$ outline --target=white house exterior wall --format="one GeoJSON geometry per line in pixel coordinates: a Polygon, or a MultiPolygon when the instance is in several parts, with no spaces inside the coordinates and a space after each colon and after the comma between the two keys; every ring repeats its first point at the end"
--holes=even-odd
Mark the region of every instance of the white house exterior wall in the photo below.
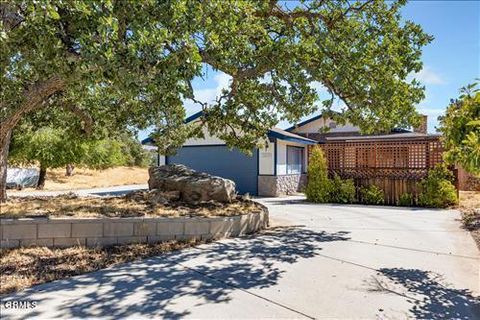
{"type": "MultiPolygon", "coordinates": [[[[329,118],[325,119],[322,117],[318,119],[308,123],[298,128],[294,128],[291,132],[296,133],[318,133],[319,129],[324,127],[328,127],[331,122],[335,122],[329,118]]],[[[332,128],[328,131],[329,133],[342,132],[355,132],[359,131],[359,128],[352,125],[348,123],[344,124],[346,125],[340,126],[335,127],[337,128],[332,128]]]]}
{"type": "Polygon", "coordinates": [[[184,146],[199,145],[221,145],[225,144],[225,141],[215,136],[213,136],[209,133],[207,128],[203,127],[202,130],[205,138],[202,139],[194,138],[187,139],[185,143],[184,142],[184,146]]]}
{"type": "Polygon", "coordinates": [[[269,142],[266,148],[260,148],[259,151],[259,174],[262,175],[274,175],[274,149],[275,151],[274,143],[269,142]]]}

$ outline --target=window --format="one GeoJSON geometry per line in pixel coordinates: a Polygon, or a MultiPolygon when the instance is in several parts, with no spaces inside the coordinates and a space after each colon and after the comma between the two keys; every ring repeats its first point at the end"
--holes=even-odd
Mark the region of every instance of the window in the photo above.
{"type": "Polygon", "coordinates": [[[300,174],[303,172],[304,166],[304,148],[301,147],[287,146],[287,174],[300,174]]]}

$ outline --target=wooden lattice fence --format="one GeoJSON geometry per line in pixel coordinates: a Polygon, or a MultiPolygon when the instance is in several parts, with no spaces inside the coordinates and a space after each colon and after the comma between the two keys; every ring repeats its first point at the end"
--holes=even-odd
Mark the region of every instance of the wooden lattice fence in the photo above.
{"type": "Polygon", "coordinates": [[[418,183],[426,176],[429,169],[442,162],[442,155],[443,149],[438,137],[428,137],[421,139],[386,141],[344,141],[328,142],[321,145],[327,158],[330,177],[336,174],[345,179],[349,178],[354,180],[358,192],[359,187],[373,184],[384,190],[386,204],[398,204],[399,197],[404,193],[410,193],[416,198],[420,192],[418,183]]]}

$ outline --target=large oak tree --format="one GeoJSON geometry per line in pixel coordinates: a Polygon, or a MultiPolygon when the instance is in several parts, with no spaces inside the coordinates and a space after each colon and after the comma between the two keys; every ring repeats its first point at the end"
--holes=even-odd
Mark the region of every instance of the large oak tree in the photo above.
{"type": "Polygon", "coordinates": [[[318,95],[311,83],[320,82],[332,98],[322,102],[328,112],[334,97],[341,99],[345,105],[344,113],[334,115],[340,120],[348,120],[366,132],[385,131],[395,126],[407,126],[416,121],[415,104],[423,98],[423,88],[416,80],[408,81],[406,76],[421,69],[421,48],[432,40],[419,26],[411,22],[402,23],[399,11],[404,2],[329,0],[301,1],[296,4],[273,1],[179,0],[174,1],[158,0],[130,1],[123,0],[79,1],[40,1],[13,1],[0,3],[1,126],[0,139],[0,201],[5,199],[6,164],[12,129],[29,113],[42,109],[62,107],[87,122],[93,120],[94,125],[102,126],[104,121],[141,128],[154,125],[158,128],[157,142],[165,152],[170,152],[198,130],[189,131],[183,123],[185,112],[182,101],[191,99],[200,104],[205,111],[202,121],[210,131],[243,150],[250,150],[270,127],[282,120],[293,122],[315,110],[318,95]],[[204,64],[232,76],[229,86],[213,104],[195,100],[191,83],[195,77],[201,76],[204,64]]]}

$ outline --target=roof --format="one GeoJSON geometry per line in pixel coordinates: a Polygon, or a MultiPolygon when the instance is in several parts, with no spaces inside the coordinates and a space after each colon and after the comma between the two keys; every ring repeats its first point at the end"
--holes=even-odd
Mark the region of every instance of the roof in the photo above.
{"type": "Polygon", "coordinates": [[[141,144],[144,145],[152,145],[154,144],[154,140],[150,137],[148,137],[146,138],[142,140],[141,139],[141,144]]]}
{"type": "Polygon", "coordinates": [[[288,141],[301,143],[306,144],[315,144],[319,143],[315,140],[304,137],[287,131],[279,128],[273,127],[275,128],[270,129],[268,133],[268,136],[272,138],[279,138],[279,139],[288,141]]]}
{"type": "MultiPolygon", "coordinates": [[[[288,131],[301,127],[307,124],[317,120],[323,117],[323,114],[319,114],[319,115],[314,116],[297,124],[286,129],[288,131]]],[[[407,133],[411,132],[410,130],[401,128],[393,128],[391,131],[392,134],[399,133],[407,133]]],[[[359,131],[354,131],[357,132],[359,131]]]]}
{"type": "Polygon", "coordinates": [[[325,137],[325,142],[349,142],[357,141],[388,140],[396,140],[419,139],[437,139],[442,135],[438,134],[427,134],[412,132],[406,132],[402,133],[397,133],[378,135],[370,135],[348,136],[339,136],[325,137]]]}
{"type": "MultiPolygon", "coordinates": [[[[277,138],[283,140],[305,144],[317,144],[317,141],[295,134],[279,128],[273,128],[268,131],[268,138],[277,138]]],[[[203,115],[203,111],[200,111],[186,118],[184,122],[187,123],[191,122],[197,119],[203,115]]],[[[153,138],[149,137],[141,141],[142,144],[154,144],[153,138]]]]}
{"type": "Polygon", "coordinates": [[[301,127],[309,123],[319,119],[322,118],[323,114],[318,114],[320,115],[313,116],[313,117],[303,121],[290,127],[286,129],[286,131],[290,131],[296,128],[301,127]]]}
{"type": "Polygon", "coordinates": [[[184,123],[188,123],[193,121],[202,116],[203,115],[203,111],[200,111],[188,117],[184,120],[184,123]]]}

